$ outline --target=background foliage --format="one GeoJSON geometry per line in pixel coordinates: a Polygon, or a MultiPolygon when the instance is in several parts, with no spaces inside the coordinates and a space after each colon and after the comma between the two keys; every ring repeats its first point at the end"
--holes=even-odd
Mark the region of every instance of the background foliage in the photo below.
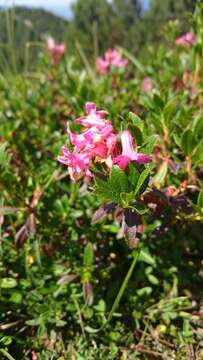
{"type": "Polygon", "coordinates": [[[0,351],[3,358],[12,359],[123,359],[202,359],[202,209],[203,205],[202,186],[203,143],[202,136],[203,125],[202,114],[202,51],[203,7],[199,6],[194,16],[185,16],[185,10],[193,10],[195,3],[191,1],[155,1],[144,15],[136,1],[115,1],[110,4],[102,0],[82,2],[78,0],[74,8],[74,17],[68,24],[61,22],[61,28],[52,21],[50,27],[44,28],[46,21],[34,20],[35,12],[26,13],[35,25],[36,37],[23,39],[14,26],[12,13],[8,18],[7,37],[2,40],[7,47],[2,50],[2,71],[0,75],[0,351]],[[98,335],[91,332],[91,328],[98,328],[104,324],[131,260],[132,254],[121,234],[119,222],[110,213],[104,221],[91,225],[92,215],[101,204],[98,196],[92,194],[90,185],[87,180],[75,184],[70,182],[65,168],[59,166],[56,159],[62,145],[67,142],[66,127],[68,120],[75,131],[74,119],[84,113],[85,101],[95,101],[98,107],[107,109],[116,130],[131,128],[140,147],[148,137],[148,152],[153,154],[154,140],[160,157],[159,162],[154,155],[151,180],[162,198],[157,201],[156,193],[148,202],[156,207],[148,214],[142,239],[142,252],[123,299],[112,320],[98,335]],[[107,77],[98,76],[95,71],[94,58],[108,47],[115,45],[123,47],[123,55],[128,56],[129,64],[126,72],[113,72],[107,77]],[[59,66],[54,67],[40,35],[47,31],[60,40],[69,38],[67,55],[63,58],[59,66]],[[190,30],[190,26],[196,32],[197,44],[192,48],[186,49],[175,46],[175,40],[183,30],[190,30]],[[27,40],[42,41],[36,61],[31,53],[21,58],[18,52],[19,46],[26,47],[27,40]],[[145,93],[142,84],[146,76],[151,78],[152,90],[145,93]],[[172,186],[178,194],[171,197],[166,190],[172,186]],[[178,169],[168,166],[167,156],[178,169]],[[66,26],[69,32],[62,34],[66,26]],[[175,20],[165,23],[168,18],[175,20]]]}
{"type": "Polygon", "coordinates": [[[43,10],[29,9],[22,7],[16,7],[13,16],[13,32],[10,34],[7,14],[3,11],[0,12],[0,41],[3,45],[4,52],[1,55],[1,62],[3,63],[10,58],[11,47],[15,46],[18,65],[19,70],[26,61],[26,48],[31,46],[30,53],[31,62],[30,66],[36,63],[39,52],[41,46],[39,42],[44,41],[46,36],[50,35],[54,37],[59,41],[65,40],[68,45],[68,50],[69,54],[75,54],[75,41],[81,43],[84,50],[90,59],[94,61],[99,54],[102,55],[107,48],[117,45],[130,49],[137,55],[145,51],[150,46],[156,46],[162,42],[166,41],[163,31],[169,20],[179,19],[180,31],[186,31],[188,24],[187,12],[193,12],[196,4],[196,0],[167,0],[163,1],[157,0],[151,0],[146,11],[142,2],[138,0],[115,0],[111,1],[105,0],[88,0],[84,2],[83,0],[78,0],[72,5],[73,17],[68,21],[61,19],[43,10]],[[6,42],[9,46],[5,47],[6,42]]]}

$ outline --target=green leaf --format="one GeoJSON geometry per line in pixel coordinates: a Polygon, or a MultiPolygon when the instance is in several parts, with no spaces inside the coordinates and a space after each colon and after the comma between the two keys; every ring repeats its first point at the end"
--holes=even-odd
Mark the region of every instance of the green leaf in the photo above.
{"type": "Polygon", "coordinates": [[[87,326],[83,329],[88,333],[93,334],[98,332],[99,330],[100,329],[95,329],[89,326],[87,326]]]}
{"type": "Polygon", "coordinates": [[[104,198],[104,199],[109,200],[116,203],[120,203],[121,199],[121,196],[120,198],[122,192],[129,192],[130,190],[127,176],[126,175],[118,166],[113,166],[110,173],[108,181],[106,181],[97,176],[95,178],[96,189],[96,193],[104,198]]]}
{"type": "Polygon", "coordinates": [[[131,203],[135,198],[134,192],[129,192],[131,193],[121,193],[120,196],[122,204],[122,205],[124,208],[129,206],[131,203]]]}
{"type": "Polygon", "coordinates": [[[149,274],[148,276],[148,280],[152,283],[150,284],[157,285],[159,284],[159,279],[152,274],[149,274]]]}
{"type": "Polygon", "coordinates": [[[39,318],[35,318],[37,319],[28,320],[25,322],[27,325],[32,326],[37,326],[41,324],[41,319],[39,318]]]}
{"type": "Polygon", "coordinates": [[[95,193],[100,196],[103,200],[109,200],[117,202],[117,198],[116,195],[114,199],[113,200],[113,195],[107,181],[104,180],[97,176],[94,177],[95,183],[95,193]]]}
{"type": "Polygon", "coordinates": [[[196,143],[194,135],[191,129],[186,129],[183,133],[182,137],[181,138],[181,147],[183,151],[186,156],[191,155],[196,145],[196,143]]]}
{"type": "Polygon", "coordinates": [[[137,294],[142,297],[143,296],[147,296],[151,294],[152,292],[152,288],[150,287],[144,287],[142,288],[138,290],[137,289],[137,294]]]}
{"type": "Polygon", "coordinates": [[[62,327],[66,325],[67,323],[67,321],[63,320],[57,320],[56,323],[57,328],[58,327],[62,327]]]}
{"type": "Polygon", "coordinates": [[[19,304],[22,302],[22,294],[17,292],[13,292],[10,298],[10,301],[14,303],[19,304]]]}
{"type": "Polygon", "coordinates": [[[155,175],[153,179],[153,183],[158,189],[161,188],[162,185],[164,185],[168,170],[168,163],[165,161],[164,161],[159,168],[157,174],[155,175]]]}
{"type": "Polygon", "coordinates": [[[150,265],[154,266],[156,263],[155,259],[154,259],[149,253],[142,249],[140,253],[139,260],[144,262],[150,265]]]}
{"type": "Polygon", "coordinates": [[[112,191],[115,192],[115,191],[119,193],[122,192],[128,192],[129,188],[128,179],[125,173],[117,166],[113,166],[111,171],[110,174],[108,183],[112,191]]]}
{"type": "Polygon", "coordinates": [[[12,288],[16,287],[18,283],[17,283],[16,279],[12,278],[2,278],[0,282],[0,287],[6,289],[12,288]]]}
{"type": "Polygon", "coordinates": [[[152,153],[154,146],[157,142],[157,136],[155,135],[151,135],[146,138],[145,139],[144,150],[145,148],[145,153],[150,154],[152,153]]]}
{"type": "Polygon", "coordinates": [[[106,308],[106,306],[105,301],[101,299],[102,300],[99,300],[98,304],[94,306],[94,309],[99,312],[105,312],[106,308]]]}
{"type": "Polygon", "coordinates": [[[135,196],[139,195],[145,191],[148,185],[149,179],[150,169],[148,168],[146,168],[140,175],[134,192],[135,196]]]}
{"type": "Polygon", "coordinates": [[[134,125],[134,124],[130,124],[129,123],[128,128],[132,134],[135,139],[136,139],[136,143],[140,146],[143,142],[143,137],[142,132],[140,128],[140,127],[134,125]]]}
{"type": "Polygon", "coordinates": [[[143,127],[143,122],[138,115],[132,112],[129,112],[128,115],[128,119],[134,124],[132,125],[139,127],[142,131],[143,127]]]}
{"type": "Polygon", "coordinates": [[[96,175],[95,175],[94,179],[95,181],[95,185],[99,188],[104,189],[108,186],[107,181],[104,180],[100,177],[96,175]]]}
{"type": "Polygon", "coordinates": [[[194,135],[198,137],[199,136],[201,136],[203,131],[203,117],[202,115],[198,115],[200,116],[196,117],[193,123],[192,130],[193,128],[194,135]]]}
{"type": "Polygon", "coordinates": [[[119,230],[119,225],[117,224],[107,224],[102,226],[103,230],[109,233],[117,234],[119,230]]]}
{"type": "Polygon", "coordinates": [[[137,168],[133,163],[129,163],[128,168],[129,169],[128,172],[128,179],[132,185],[133,187],[134,189],[138,181],[140,174],[140,173],[137,168]]]}
{"type": "Polygon", "coordinates": [[[144,206],[140,204],[135,204],[137,205],[133,205],[133,207],[139,215],[143,215],[147,213],[148,211],[148,209],[144,207],[144,206]]]}
{"type": "Polygon", "coordinates": [[[2,338],[1,336],[0,343],[1,343],[5,346],[7,346],[11,344],[12,342],[12,337],[10,336],[3,336],[2,338]]]}
{"type": "Polygon", "coordinates": [[[154,94],[154,100],[155,106],[161,109],[164,107],[164,103],[160,96],[158,94],[154,94]]]}
{"type": "Polygon", "coordinates": [[[195,149],[195,152],[192,159],[193,161],[193,166],[197,167],[198,166],[203,164],[203,138],[201,142],[200,140],[199,142],[195,149]]]}
{"type": "Polygon", "coordinates": [[[169,100],[165,106],[163,111],[164,121],[167,126],[171,123],[170,122],[172,123],[172,117],[174,112],[176,108],[177,100],[178,99],[174,98],[170,100],[169,100]]]}
{"type": "Polygon", "coordinates": [[[175,143],[179,146],[177,147],[182,148],[181,145],[181,138],[176,134],[174,134],[173,137],[175,141],[175,143]]]}
{"type": "Polygon", "coordinates": [[[6,144],[5,142],[0,144],[0,168],[1,172],[3,170],[8,170],[10,162],[10,159],[11,157],[7,150],[7,142],[6,144]]]}
{"type": "Polygon", "coordinates": [[[93,264],[93,260],[94,254],[93,247],[91,243],[88,243],[85,247],[84,252],[84,256],[83,260],[84,264],[86,267],[90,267],[91,268],[93,264]]]}

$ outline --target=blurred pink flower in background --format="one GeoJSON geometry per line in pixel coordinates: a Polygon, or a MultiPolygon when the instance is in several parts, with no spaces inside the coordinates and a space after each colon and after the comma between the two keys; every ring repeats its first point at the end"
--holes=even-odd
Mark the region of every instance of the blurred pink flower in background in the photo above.
{"type": "Polygon", "coordinates": [[[184,48],[188,48],[190,47],[196,43],[195,34],[193,32],[189,32],[176,39],[176,45],[181,46],[179,45],[186,47],[184,48]]]}
{"type": "Polygon", "coordinates": [[[63,43],[60,44],[56,43],[54,39],[50,37],[49,37],[47,41],[47,46],[48,50],[50,53],[52,57],[52,61],[54,65],[57,65],[60,61],[61,57],[64,55],[66,48],[65,44],[63,43]]]}
{"type": "Polygon", "coordinates": [[[101,57],[99,57],[98,59],[97,57],[96,64],[96,68],[97,72],[103,75],[107,74],[109,70],[109,64],[106,60],[101,57]]]}
{"type": "Polygon", "coordinates": [[[128,61],[127,59],[122,59],[120,54],[118,50],[116,49],[108,49],[105,54],[105,58],[109,65],[112,65],[116,67],[121,68],[125,67],[127,65],[128,61]]]}
{"type": "Polygon", "coordinates": [[[96,68],[97,72],[103,75],[104,75],[110,72],[112,67],[120,68],[124,69],[128,63],[128,60],[124,58],[124,59],[121,57],[120,52],[116,49],[108,49],[105,54],[103,58],[101,57],[99,57],[96,61],[96,68]]]}
{"type": "Polygon", "coordinates": [[[145,92],[151,92],[153,87],[152,84],[151,78],[150,77],[146,77],[143,79],[142,86],[142,90],[145,92]]]}
{"type": "Polygon", "coordinates": [[[36,355],[35,351],[32,351],[32,360],[38,360],[37,353],[36,355]]]}

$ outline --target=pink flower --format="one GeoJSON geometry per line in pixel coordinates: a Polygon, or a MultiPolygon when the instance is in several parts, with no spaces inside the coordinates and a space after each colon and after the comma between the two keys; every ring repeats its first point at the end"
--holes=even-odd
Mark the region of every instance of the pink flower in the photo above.
{"type": "Polygon", "coordinates": [[[58,156],[58,161],[68,166],[68,171],[72,180],[76,180],[85,175],[87,176],[91,176],[91,172],[89,171],[89,167],[92,161],[101,162],[105,162],[108,167],[112,166],[112,161],[111,156],[116,144],[116,136],[113,131],[113,127],[110,121],[106,120],[105,117],[108,113],[105,111],[97,111],[95,103],[89,102],[85,105],[87,116],[77,119],[76,122],[85,126],[84,131],[79,134],[72,133],[68,127],[67,131],[71,142],[73,146],[73,152],[69,151],[66,147],[62,147],[62,156],[58,156]]]}
{"type": "Polygon", "coordinates": [[[117,164],[123,171],[131,161],[135,161],[141,164],[147,163],[151,161],[149,156],[135,151],[133,144],[133,139],[131,133],[128,131],[121,132],[122,154],[115,156],[119,148],[116,147],[117,137],[114,132],[112,124],[104,118],[108,113],[102,110],[96,110],[96,105],[92,102],[88,102],[85,107],[87,116],[77,119],[76,122],[85,126],[84,131],[78,134],[72,133],[70,129],[67,130],[71,143],[73,147],[73,151],[69,151],[65,146],[61,147],[62,155],[57,157],[59,162],[66,165],[70,176],[72,180],[77,180],[83,176],[92,176],[92,175],[89,169],[91,164],[95,162],[105,163],[108,168],[111,168],[113,164],[117,164]]]}
{"type": "Polygon", "coordinates": [[[32,351],[32,360],[38,360],[37,353],[36,355],[35,351],[32,351]]]}
{"type": "Polygon", "coordinates": [[[117,156],[113,159],[114,164],[118,164],[121,170],[125,170],[125,169],[129,163],[129,162],[134,161],[140,164],[149,163],[151,160],[149,156],[142,153],[139,153],[134,150],[133,141],[133,139],[131,133],[127,130],[122,132],[121,133],[121,134],[122,154],[117,156]]]}
{"type": "Polygon", "coordinates": [[[98,128],[95,126],[86,130],[80,134],[75,134],[70,131],[70,129],[67,130],[71,142],[74,147],[74,151],[80,151],[85,148],[86,149],[93,147],[96,143],[101,142],[108,140],[109,136],[112,135],[113,129],[112,125],[107,123],[106,127],[100,128],[98,128]]]}
{"type": "Polygon", "coordinates": [[[184,48],[188,48],[192,45],[195,45],[196,42],[195,35],[193,32],[189,32],[176,39],[176,45],[181,46],[179,45],[186,47],[184,48]]]}
{"type": "Polygon", "coordinates": [[[99,73],[104,75],[111,71],[112,67],[121,68],[125,68],[126,64],[127,66],[128,60],[126,59],[122,59],[120,54],[118,50],[116,49],[108,49],[105,54],[104,57],[105,58],[100,57],[97,59],[96,64],[96,68],[99,73]]]}
{"type": "Polygon", "coordinates": [[[97,72],[103,75],[107,74],[109,69],[109,63],[104,59],[100,57],[96,60],[96,68],[97,72]]]}
{"type": "Polygon", "coordinates": [[[119,68],[122,68],[126,66],[128,62],[128,60],[126,59],[122,59],[120,54],[118,50],[116,49],[108,49],[105,54],[105,58],[106,60],[109,64],[119,68]]]}
{"type": "Polygon", "coordinates": [[[87,116],[76,119],[75,122],[84,126],[90,127],[95,126],[99,127],[103,127],[110,123],[109,122],[109,121],[104,119],[108,114],[108,112],[106,111],[101,110],[99,111],[96,110],[96,105],[92,102],[87,102],[85,106],[87,116]]]}
{"type": "Polygon", "coordinates": [[[59,63],[61,58],[64,54],[66,49],[65,43],[57,44],[54,39],[50,37],[47,41],[47,46],[48,50],[50,53],[52,57],[52,61],[54,65],[55,65],[59,63]]]}
{"type": "Polygon", "coordinates": [[[142,86],[142,90],[145,92],[151,92],[152,90],[152,82],[150,77],[146,77],[143,79],[142,86]]]}
{"type": "Polygon", "coordinates": [[[89,154],[85,153],[78,153],[70,152],[64,145],[61,150],[62,150],[63,155],[57,158],[59,162],[68,166],[68,170],[70,177],[73,181],[78,179],[85,175],[87,176],[91,176],[91,172],[89,170],[90,157],[89,154]]]}

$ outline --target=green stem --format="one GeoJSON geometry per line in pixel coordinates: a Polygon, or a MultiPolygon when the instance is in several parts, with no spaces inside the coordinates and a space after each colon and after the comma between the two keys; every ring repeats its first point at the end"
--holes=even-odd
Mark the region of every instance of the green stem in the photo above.
{"type": "Polygon", "coordinates": [[[4,349],[0,349],[0,351],[7,359],[12,360],[16,360],[4,349]]]}
{"type": "Polygon", "coordinates": [[[87,326],[85,329],[88,332],[97,333],[106,327],[106,326],[111,320],[115,311],[119,304],[127,286],[132,274],[139,257],[141,249],[137,248],[139,249],[134,250],[133,255],[133,260],[127,273],[125,278],[117,295],[110,312],[105,323],[98,329],[93,329],[87,326]]]}
{"type": "Polygon", "coordinates": [[[112,307],[107,319],[105,326],[110,322],[116,309],[117,308],[124,293],[128,283],[132,274],[138,259],[139,258],[140,250],[138,250],[134,252],[133,256],[134,258],[129,269],[123,282],[115,300],[112,307]]]}
{"type": "Polygon", "coordinates": [[[8,53],[7,56],[6,58],[4,50],[5,48],[7,51],[8,52],[9,48],[7,44],[4,44],[0,43],[0,50],[1,60],[1,64],[2,72],[4,71],[5,73],[5,70],[8,74],[10,70],[9,62],[7,58],[8,58],[8,53]]]}
{"type": "Polygon", "coordinates": [[[73,300],[74,303],[78,314],[80,327],[81,327],[82,333],[84,338],[86,337],[85,335],[85,331],[82,318],[81,311],[78,303],[75,297],[76,296],[72,296],[73,300]]]}
{"type": "Polygon", "coordinates": [[[90,77],[94,78],[94,74],[92,68],[91,70],[91,66],[82,48],[79,42],[77,41],[75,41],[75,46],[78,52],[81,59],[84,64],[88,74],[89,74],[90,77]]]}
{"type": "Polygon", "coordinates": [[[46,184],[44,185],[43,190],[44,191],[48,188],[51,183],[56,180],[58,175],[59,175],[60,170],[56,169],[58,170],[54,170],[54,171],[50,177],[49,178],[46,184]]]}
{"type": "Polygon", "coordinates": [[[121,47],[118,48],[120,49],[122,54],[127,57],[134,66],[142,73],[144,73],[144,69],[143,65],[139,62],[135,56],[134,56],[129,52],[125,49],[121,47]]]}
{"type": "Polygon", "coordinates": [[[6,11],[7,30],[8,41],[8,45],[10,53],[11,59],[12,69],[15,74],[17,73],[16,56],[16,50],[14,42],[14,23],[15,11],[13,6],[12,9],[6,11]]]}
{"type": "Polygon", "coordinates": [[[26,42],[25,46],[24,63],[24,73],[27,74],[29,69],[30,55],[30,51],[31,47],[39,47],[43,48],[45,47],[44,44],[43,44],[39,42],[35,41],[36,42],[26,42]]]}

